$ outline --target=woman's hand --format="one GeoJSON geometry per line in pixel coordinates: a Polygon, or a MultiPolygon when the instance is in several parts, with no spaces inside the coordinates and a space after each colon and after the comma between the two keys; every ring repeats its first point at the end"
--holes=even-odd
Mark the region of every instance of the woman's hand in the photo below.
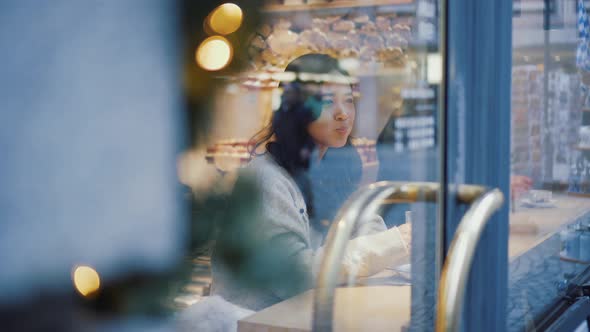
{"type": "Polygon", "coordinates": [[[412,242],[412,228],[411,223],[405,223],[397,227],[401,237],[402,241],[403,241],[406,248],[408,254],[410,254],[411,250],[412,242]]]}
{"type": "Polygon", "coordinates": [[[407,224],[402,227],[393,227],[385,231],[373,234],[358,237],[349,241],[343,259],[344,275],[351,276],[367,277],[377,273],[388,267],[407,263],[409,259],[411,240],[411,225],[407,224]]]}

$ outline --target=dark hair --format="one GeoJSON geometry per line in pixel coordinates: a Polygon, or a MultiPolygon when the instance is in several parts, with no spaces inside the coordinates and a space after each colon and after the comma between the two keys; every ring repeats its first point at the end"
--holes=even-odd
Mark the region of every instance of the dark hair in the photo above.
{"type": "MultiPolygon", "coordinates": [[[[266,150],[273,158],[295,181],[303,194],[306,203],[309,216],[315,221],[312,225],[324,219],[333,219],[331,213],[320,213],[315,216],[314,197],[315,188],[312,188],[312,182],[308,173],[310,166],[310,158],[315,148],[315,144],[307,129],[308,125],[317,119],[321,112],[317,111],[316,107],[321,107],[321,99],[318,82],[305,82],[301,79],[300,74],[337,74],[348,77],[348,73],[339,67],[337,60],[327,55],[319,54],[307,54],[296,59],[287,66],[286,71],[295,73],[297,79],[286,83],[281,83],[283,90],[280,106],[273,114],[271,123],[261,131],[252,137],[250,147],[251,154],[256,155],[256,151],[260,146],[265,145],[266,150]]],[[[338,168],[339,175],[344,183],[339,183],[338,187],[346,186],[346,194],[339,196],[347,196],[340,202],[341,198],[335,199],[339,203],[336,210],[343,201],[356,187],[360,178],[362,164],[357,152],[348,141],[346,149],[342,149],[340,153],[325,153],[323,165],[327,159],[339,159],[334,161],[338,168]],[[346,165],[350,169],[342,169],[342,165],[346,165]]],[[[322,170],[321,174],[335,174],[322,170]]],[[[336,184],[337,180],[330,183],[336,184]]]]}
{"type": "Polygon", "coordinates": [[[314,121],[313,113],[309,106],[304,103],[305,98],[301,82],[292,82],[282,86],[284,90],[279,109],[273,113],[270,124],[251,139],[252,144],[251,153],[255,154],[256,149],[265,144],[266,151],[271,155],[277,163],[287,171],[290,175],[294,175],[300,171],[305,170],[309,168],[309,157],[315,146],[314,142],[307,130],[307,126],[314,121]]]}

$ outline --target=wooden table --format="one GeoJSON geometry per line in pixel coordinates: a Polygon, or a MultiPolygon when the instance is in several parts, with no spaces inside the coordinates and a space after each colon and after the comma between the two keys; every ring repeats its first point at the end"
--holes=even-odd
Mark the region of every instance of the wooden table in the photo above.
{"type": "MultiPolygon", "coordinates": [[[[334,331],[400,331],[402,327],[408,325],[410,318],[411,286],[369,286],[365,287],[355,287],[337,288],[335,298],[334,331]]],[[[265,309],[238,322],[238,332],[292,332],[311,331],[311,320],[313,296],[314,290],[310,290],[299,295],[265,309]]]]}

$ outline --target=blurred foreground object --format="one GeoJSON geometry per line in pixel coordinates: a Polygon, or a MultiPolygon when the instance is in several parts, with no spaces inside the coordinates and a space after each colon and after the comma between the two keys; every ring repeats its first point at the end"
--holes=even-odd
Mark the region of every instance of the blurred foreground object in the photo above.
{"type": "Polygon", "coordinates": [[[73,265],[91,264],[106,282],[133,271],[160,272],[172,267],[179,260],[186,242],[182,234],[186,226],[174,161],[183,141],[181,88],[178,76],[179,43],[175,27],[176,19],[174,3],[161,0],[102,2],[84,2],[61,0],[45,4],[34,1],[4,1],[0,15],[0,47],[4,50],[0,64],[0,131],[3,155],[1,167],[0,212],[0,301],[15,302],[17,297],[25,299],[41,289],[71,289],[70,275],[73,265]]]}
{"type": "MultiPolygon", "coordinates": [[[[208,108],[205,99],[217,85],[211,74],[199,68],[193,59],[197,45],[207,37],[202,25],[209,12],[223,2],[203,4],[197,1],[129,0],[111,2],[60,0],[49,2],[7,0],[0,5],[0,47],[4,50],[0,63],[0,142],[2,154],[0,169],[0,323],[2,330],[82,330],[80,321],[89,322],[89,317],[81,313],[81,303],[112,312],[145,314],[160,313],[159,303],[187,273],[187,254],[207,241],[210,220],[190,223],[188,204],[178,179],[176,160],[182,150],[199,141],[209,126],[208,108]],[[78,270],[81,265],[93,268],[78,270]]],[[[239,41],[257,16],[251,14],[236,32],[225,36],[235,52],[231,61],[219,73],[239,69],[243,58],[239,41]]]]}

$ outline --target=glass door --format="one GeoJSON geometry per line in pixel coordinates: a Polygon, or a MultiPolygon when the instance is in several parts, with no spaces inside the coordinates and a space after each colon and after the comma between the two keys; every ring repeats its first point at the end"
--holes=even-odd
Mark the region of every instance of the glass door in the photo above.
{"type": "MultiPolygon", "coordinates": [[[[332,327],[337,330],[433,330],[435,325],[438,282],[448,248],[467,206],[460,203],[461,185],[472,184],[507,190],[509,176],[494,166],[508,164],[509,126],[502,119],[508,115],[508,82],[509,31],[499,23],[509,10],[509,0],[497,7],[465,1],[451,4],[433,0],[332,1],[274,0],[257,7],[261,22],[255,30],[237,41],[229,22],[252,14],[236,4],[221,4],[213,9],[203,24],[208,36],[195,48],[193,67],[213,75],[221,87],[210,98],[213,127],[179,159],[181,181],[189,187],[198,204],[193,223],[214,235],[200,254],[211,268],[208,291],[191,297],[190,291],[181,298],[191,304],[217,295],[240,310],[238,331],[291,328],[305,330],[312,329],[314,288],[322,270],[322,262],[334,252],[325,245],[337,230],[342,211],[354,205],[358,189],[384,181],[396,181],[407,196],[392,194],[381,201],[373,213],[354,221],[339,271],[334,277],[338,286],[334,294],[332,327]],[[475,32],[481,30],[493,39],[495,46],[484,52],[479,47],[483,42],[475,32]],[[237,71],[230,64],[239,59],[247,69],[237,71]],[[473,24],[480,18],[495,29],[473,24]]],[[[502,274],[506,250],[506,218],[497,217],[485,231],[474,260],[475,267],[466,294],[466,325],[477,324],[476,316],[493,321],[489,330],[502,326],[506,281],[502,274]],[[481,282],[500,290],[490,305],[481,301],[485,289],[481,282]]]]}

